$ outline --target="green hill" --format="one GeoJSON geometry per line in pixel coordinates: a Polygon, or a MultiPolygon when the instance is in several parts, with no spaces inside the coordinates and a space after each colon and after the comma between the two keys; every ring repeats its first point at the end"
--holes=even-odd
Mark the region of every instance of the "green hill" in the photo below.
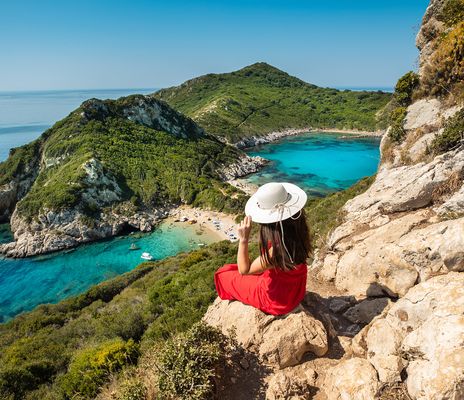
{"type": "MultiPolygon", "coordinates": [[[[16,250],[7,253],[17,257],[74,246],[79,242],[115,235],[142,213],[162,210],[182,203],[231,212],[242,208],[245,195],[222,181],[221,170],[244,155],[241,151],[231,146],[226,146],[215,138],[206,134],[195,122],[179,113],[160,100],[139,95],[114,100],[88,100],[68,116],[57,123],[34,142],[13,150],[6,161],[0,164],[0,217],[12,212],[11,225],[17,240],[16,250]]],[[[135,228],[139,228],[144,222],[139,218],[135,228]]]]}
{"type": "Polygon", "coordinates": [[[363,91],[359,92],[322,88],[305,82],[265,63],[257,63],[234,72],[221,74],[209,74],[187,81],[179,86],[157,91],[154,96],[165,101],[178,110],[189,116],[210,133],[227,138],[231,142],[236,142],[245,137],[292,128],[329,128],[371,130],[376,130],[376,113],[385,106],[392,96],[388,93],[363,91]]]}

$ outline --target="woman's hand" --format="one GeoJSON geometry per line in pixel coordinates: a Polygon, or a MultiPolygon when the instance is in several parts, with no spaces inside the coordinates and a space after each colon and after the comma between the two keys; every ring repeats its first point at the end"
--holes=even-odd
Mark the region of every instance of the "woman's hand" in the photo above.
{"type": "Polygon", "coordinates": [[[250,216],[246,216],[240,223],[237,230],[240,242],[244,243],[248,243],[249,238],[251,230],[251,225],[252,221],[250,216]]]}

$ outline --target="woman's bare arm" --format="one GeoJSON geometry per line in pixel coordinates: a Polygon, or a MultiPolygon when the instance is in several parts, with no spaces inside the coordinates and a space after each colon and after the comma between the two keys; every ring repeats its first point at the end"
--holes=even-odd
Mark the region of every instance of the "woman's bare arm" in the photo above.
{"type": "MultiPolygon", "coordinates": [[[[247,216],[239,225],[238,228],[239,244],[237,256],[237,260],[238,270],[240,274],[244,275],[255,274],[259,274],[263,272],[270,267],[270,266],[265,263],[263,257],[257,257],[254,261],[250,263],[248,247],[249,237],[251,229],[251,217],[247,216]]],[[[269,250],[270,255],[272,255],[272,246],[269,250]]]]}
{"type": "Polygon", "coordinates": [[[237,256],[237,261],[238,269],[240,274],[248,274],[251,266],[249,258],[248,248],[248,244],[251,227],[251,217],[246,216],[244,220],[240,222],[238,228],[239,244],[237,256]]]}

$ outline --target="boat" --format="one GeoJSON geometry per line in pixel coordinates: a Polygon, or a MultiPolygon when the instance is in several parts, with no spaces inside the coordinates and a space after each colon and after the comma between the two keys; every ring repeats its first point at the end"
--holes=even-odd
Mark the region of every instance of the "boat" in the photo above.
{"type": "Polygon", "coordinates": [[[153,258],[153,257],[150,253],[146,252],[143,252],[141,256],[142,259],[147,260],[152,260],[153,258]]]}
{"type": "Polygon", "coordinates": [[[201,247],[205,246],[205,243],[198,243],[198,246],[201,247]]]}
{"type": "Polygon", "coordinates": [[[134,243],[132,243],[129,248],[129,250],[136,250],[141,249],[134,243]]]}

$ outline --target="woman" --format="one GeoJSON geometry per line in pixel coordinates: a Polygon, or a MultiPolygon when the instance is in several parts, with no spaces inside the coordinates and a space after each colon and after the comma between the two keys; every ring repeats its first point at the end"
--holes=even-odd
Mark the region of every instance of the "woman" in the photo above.
{"type": "Polygon", "coordinates": [[[246,218],[240,223],[238,228],[239,244],[237,258],[237,264],[227,264],[217,270],[214,279],[219,297],[224,300],[237,300],[255,307],[269,314],[278,315],[289,313],[301,302],[305,294],[307,273],[306,261],[312,250],[309,232],[303,208],[307,199],[306,193],[297,186],[289,183],[269,183],[260,187],[247,203],[245,209],[246,218]],[[260,256],[250,263],[248,251],[248,244],[252,221],[260,224],[259,240],[260,256]]]}

